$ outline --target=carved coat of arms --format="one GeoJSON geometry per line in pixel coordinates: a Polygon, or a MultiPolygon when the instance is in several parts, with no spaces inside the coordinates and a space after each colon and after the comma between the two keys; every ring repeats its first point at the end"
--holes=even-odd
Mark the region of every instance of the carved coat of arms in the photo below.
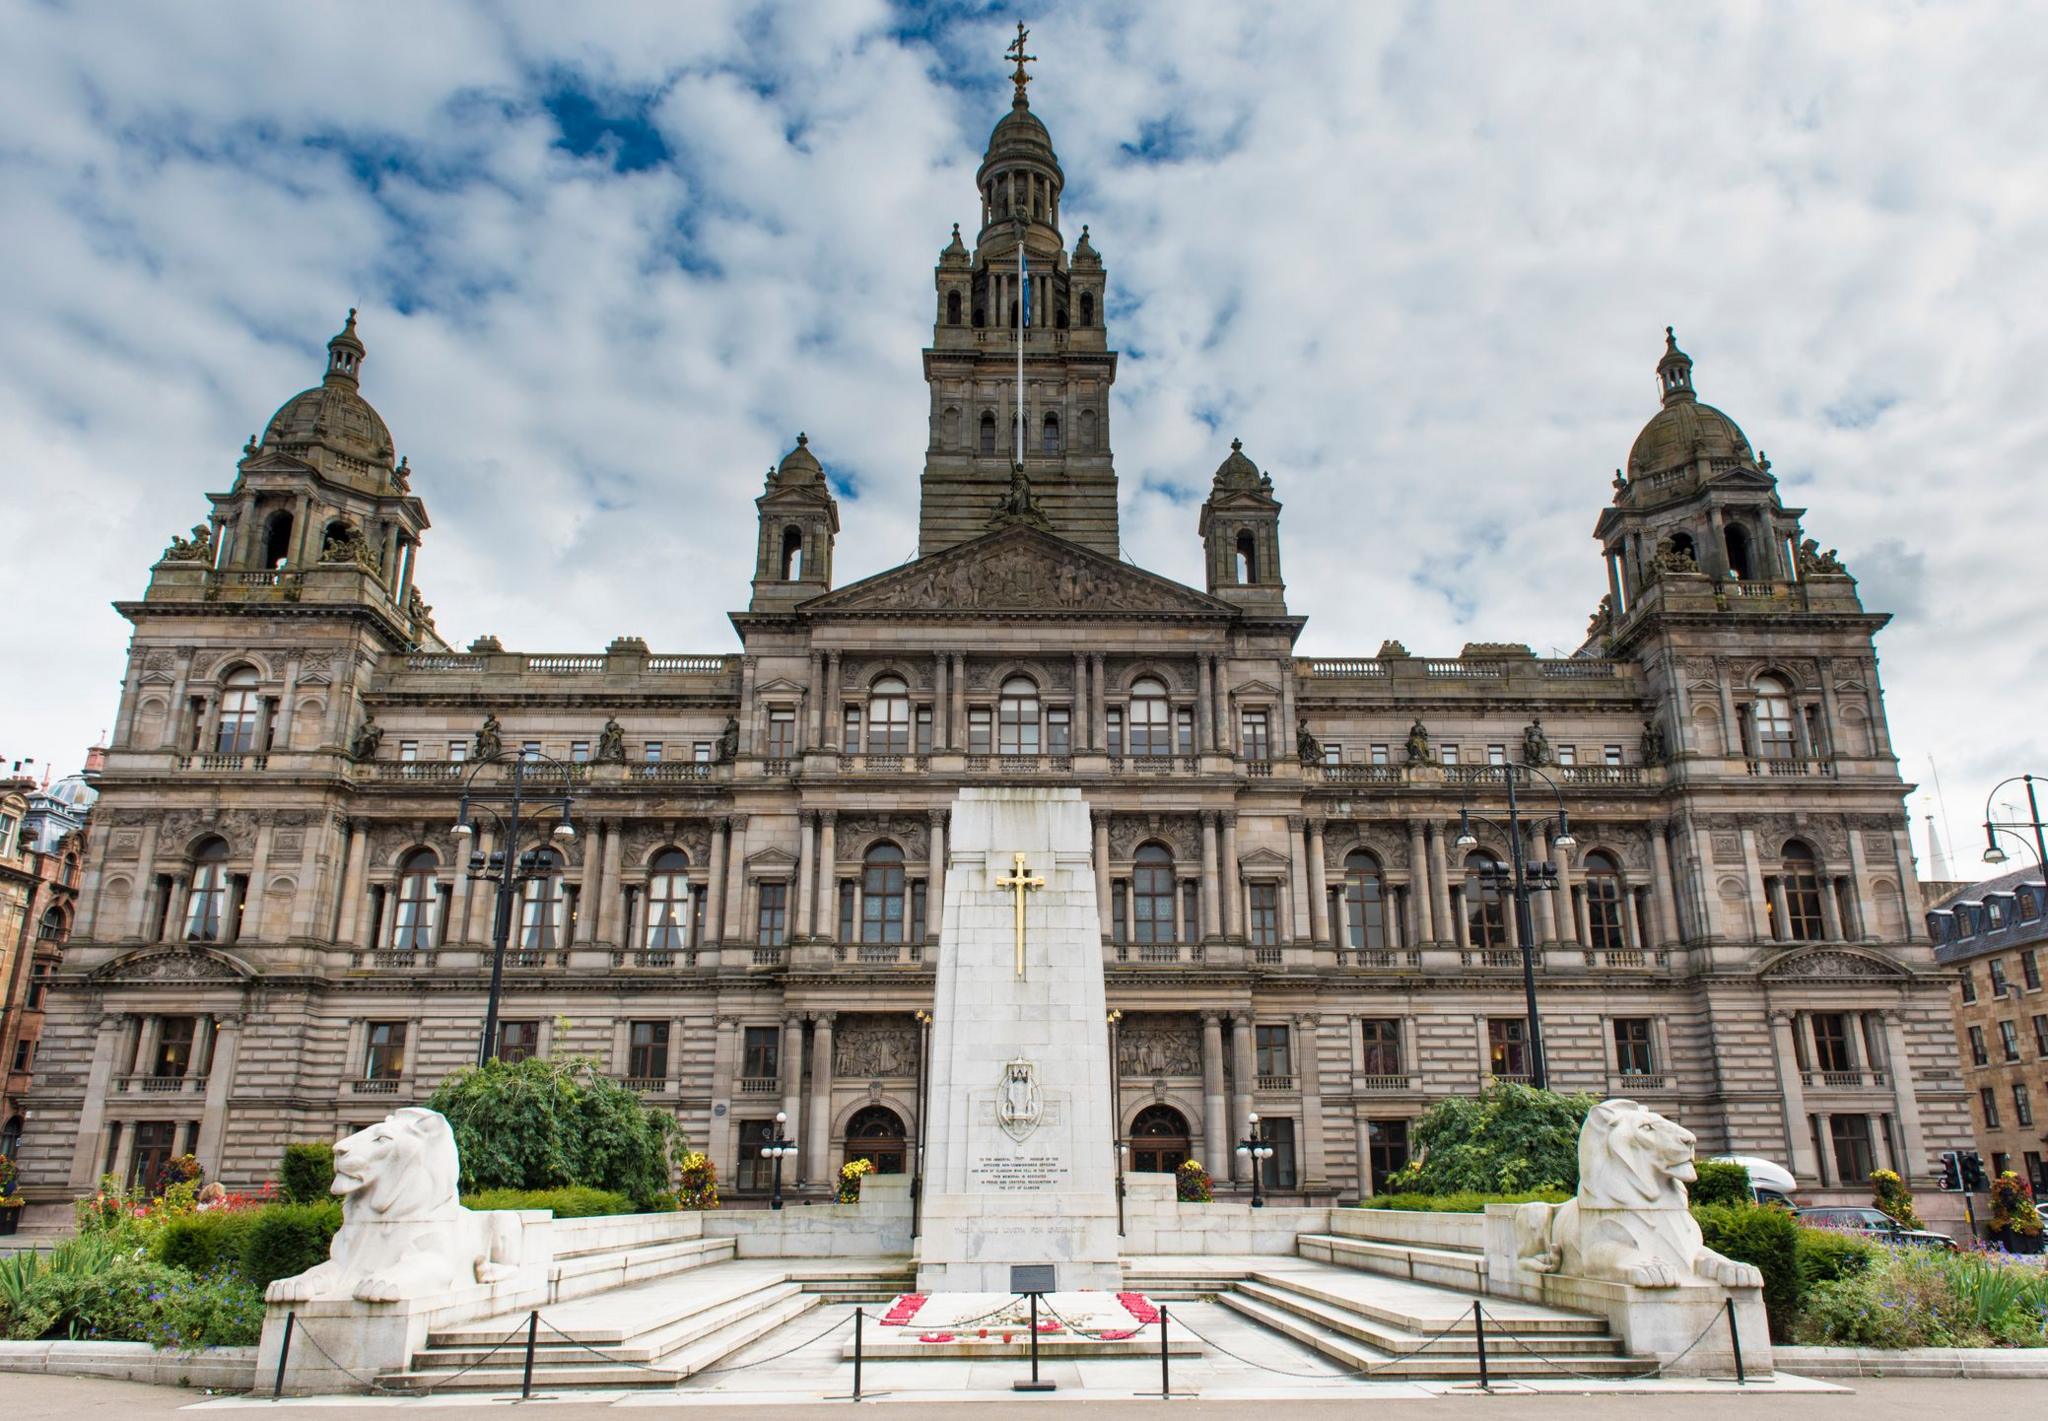
{"type": "Polygon", "coordinates": [[[1043,1115],[1043,1100],[1035,1064],[1023,1058],[1005,1063],[996,1108],[997,1123],[1014,1139],[1021,1141],[1039,1125],[1043,1115]]]}

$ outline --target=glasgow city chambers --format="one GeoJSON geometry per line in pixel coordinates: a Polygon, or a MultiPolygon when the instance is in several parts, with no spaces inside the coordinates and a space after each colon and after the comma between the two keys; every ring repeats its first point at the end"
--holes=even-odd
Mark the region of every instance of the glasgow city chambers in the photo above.
{"type": "Polygon", "coordinates": [[[1920,1182],[1970,1128],[1950,1017],[1950,981],[1928,944],[1871,638],[1888,620],[1814,541],[1735,421],[1695,396],[1692,361],[1667,333],[1646,422],[1593,525],[1610,587],[1575,655],[1552,660],[1514,643],[1304,659],[1283,573],[1283,489],[1233,440],[1199,512],[1203,585],[1153,576],[1120,558],[1106,267],[1084,227],[1070,248],[1060,225],[1064,175],[1019,74],[1015,102],[988,139],[972,245],[956,229],[936,264],[918,556],[893,570],[835,587],[839,507],[818,455],[801,434],[762,488],[753,575],[732,651],[662,652],[629,635],[567,654],[444,643],[418,588],[431,476],[410,469],[365,394],[366,343],[351,312],[317,385],[286,400],[122,613],[134,626],[74,936],[52,985],[21,1155],[31,1199],[64,1200],[106,1174],[144,1184],[186,1151],[229,1185],[274,1174],[281,1144],[359,1129],[480,1056],[583,1056],[675,1118],[739,1201],[767,1192],[761,1149],[783,1116],[798,1196],[821,1197],[847,1158],[914,1169],[952,799],[968,785],[1071,785],[1090,805],[1123,1168],[1155,1172],[1200,1159],[1225,1189],[1248,1181],[1235,1150],[1255,1112],[1273,1151],[1264,1179],[1280,1197],[1351,1198],[1383,1189],[1432,1102],[1515,1079],[1643,1101],[1696,1131],[1703,1149],[1780,1160],[1820,1198],[1890,1166],[1920,1182]]]}

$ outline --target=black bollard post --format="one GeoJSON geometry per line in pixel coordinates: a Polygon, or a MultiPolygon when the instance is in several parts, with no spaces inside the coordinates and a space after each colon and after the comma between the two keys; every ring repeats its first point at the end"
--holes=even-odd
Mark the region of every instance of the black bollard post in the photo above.
{"type": "Polygon", "coordinates": [[[525,1350],[521,1395],[521,1400],[530,1400],[532,1393],[532,1378],[537,1337],[538,1314],[536,1309],[529,1313],[529,1324],[525,1350]]]}
{"type": "Polygon", "coordinates": [[[1038,1292],[1031,1292],[1029,1296],[1030,1305],[1029,1322],[1031,1334],[1030,1344],[1031,1376],[1029,1382],[1021,1381],[1013,1383],[1013,1390],[1031,1392],[1056,1390],[1056,1384],[1049,1381],[1041,1381],[1039,1373],[1038,1292]]]}
{"type": "Polygon", "coordinates": [[[1170,1370],[1168,1336],[1168,1310],[1163,1304],[1158,1310],[1159,1315],[1160,1335],[1161,1400],[1170,1399],[1170,1370]]]}
{"type": "Polygon", "coordinates": [[[861,1401],[862,1381],[862,1359],[864,1309],[857,1306],[854,1318],[854,1365],[852,1399],[856,1402],[861,1401]]]}
{"type": "Polygon", "coordinates": [[[1741,1346],[1737,1314],[1734,1301],[1732,1297],[1725,1300],[1725,1308],[1730,1329],[1734,1363],[1738,1385],[1745,1384],[1746,1378],[1741,1346]]]}
{"type": "Polygon", "coordinates": [[[1482,1391],[1490,1390],[1482,1305],[1475,1299],[1473,1307],[1479,1374],[1479,1386],[1482,1391]]]}
{"type": "Polygon", "coordinates": [[[295,1309],[287,1312],[286,1326],[283,1334],[274,1382],[273,1400],[279,1399],[286,1370],[288,1357],[295,1327],[295,1309]]]}

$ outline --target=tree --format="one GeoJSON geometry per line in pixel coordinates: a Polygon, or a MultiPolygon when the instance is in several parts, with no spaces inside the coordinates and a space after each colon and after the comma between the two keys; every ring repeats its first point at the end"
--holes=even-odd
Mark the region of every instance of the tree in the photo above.
{"type": "Polygon", "coordinates": [[[461,1188],[465,1194],[493,1188],[544,1189],[576,1185],[625,1193],[643,1207],[670,1187],[670,1149],[680,1133],[672,1116],[648,1109],[636,1094],[602,1075],[593,1060],[578,1057],[555,1060],[531,1058],[513,1064],[494,1059],[483,1066],[463,1069],[445,1079],[426,1104],[449,1119],[461,1159],[461,1188]]]}
{"type": "Polygon", "coordinates": [[[1577,1141],[1586,1116],[1598,1100],[1590,1094],[1566,1095],[1518,1084],[1493,1082],[1475,1098],[1459,1097],[1438,1102],[1418,1120],[1411,1135],[1418,1154],[1391,1182],[1392,1190],[1436,1194],[1463,1192],[1516,1193],[1552,1188],[1573,1193],[1578,1185],[1577,1141]]]}

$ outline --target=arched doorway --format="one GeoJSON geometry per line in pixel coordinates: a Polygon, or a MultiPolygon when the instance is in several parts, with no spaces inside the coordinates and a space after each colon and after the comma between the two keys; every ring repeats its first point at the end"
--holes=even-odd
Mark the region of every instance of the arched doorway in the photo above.
{"type": "Polygon", "coordinates": [[[848,1120],[844,1154],[846,1163],[863,1157],[874,1163],[876,1174],[902,1174],[906,1167],[906,1131],[903,1121],[894,1111],[884,1106],[870,1105],[859,1110],[848,1120]]]}
{"type": "Polygon", "coordinates": [[[1130,1136],[1130,1169],[1142,1173],[1172,1173],[1190,1157],[1189,1127],[1186,1118],[1178,1111],[1166,1105],[1154,1104],[1139,1112],[1132,1125],[1130,1136]]]}

